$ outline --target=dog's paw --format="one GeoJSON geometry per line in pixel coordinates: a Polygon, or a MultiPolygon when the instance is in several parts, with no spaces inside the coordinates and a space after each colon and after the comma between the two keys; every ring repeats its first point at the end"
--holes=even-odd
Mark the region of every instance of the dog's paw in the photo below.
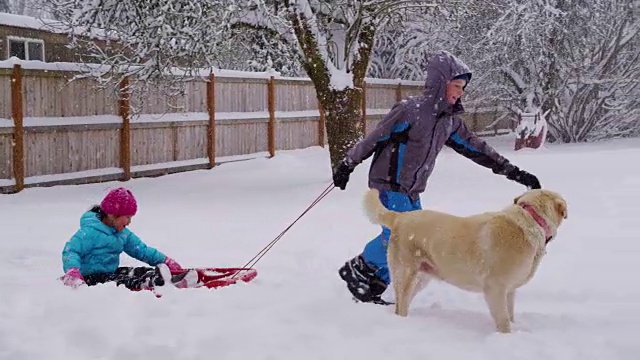
{"type": "Polygon", "coordinates": [[[519,333],[521,334],[526,333],[530,333],[532,332],[531,329],[530,329],[526,327],[521,323],[517,324],[513,323],[511,325],[511,331],[513,334],[517,334],[519,333]]]}
{"type": "Polygon", "coordinates": [[[496,331],[502,333],[511,333],[511,326],[510,322],[506,321],[504,322],[500,322],[497,324],[496,325],[496,331]]]}

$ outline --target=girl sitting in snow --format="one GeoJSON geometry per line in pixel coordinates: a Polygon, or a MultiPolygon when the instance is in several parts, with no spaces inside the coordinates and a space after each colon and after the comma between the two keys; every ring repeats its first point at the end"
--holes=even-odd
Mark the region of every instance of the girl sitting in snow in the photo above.
{"type": "Polygon", "coordinates": [[[84,213],[80,220],[80,228],[65,245],[62,254],[63,269],[66,274],[60,278],[66,286],[77,287],[83,284],[90,286],[111,281],[133,290],[145,290],[164,285],[167,280],[180,288],[192,286],[197,282],[197,273],[193,271],[186,271],[182,274],[171,277],[170,270],[184,270],[177,262],[154,248],[148,246],[127,228],[137,211],[137,203],[131,191],[122,187],[110,191],[99,205],[84,213]],[[119,256],[123,251],[130,256],[154,267],[119,267],[119,256]]]}

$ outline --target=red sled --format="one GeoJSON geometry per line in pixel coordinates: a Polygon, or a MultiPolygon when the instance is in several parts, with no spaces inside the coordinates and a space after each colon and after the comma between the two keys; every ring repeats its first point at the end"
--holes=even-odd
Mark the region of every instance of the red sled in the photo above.
{"type": "MultiPolygon", "coordinates": [[[[248,282],[254,279],[257,275],[257,271],[252,268],[191,268],[186,270],[195,270],[198,275],[198,284],[194,287],[218,288],[234,284],[239,281],[248,282]]],[[[178,270],[176,271],[172,271],[172,275],[178,275],[184,272],[184,270],[178,270]]]]}

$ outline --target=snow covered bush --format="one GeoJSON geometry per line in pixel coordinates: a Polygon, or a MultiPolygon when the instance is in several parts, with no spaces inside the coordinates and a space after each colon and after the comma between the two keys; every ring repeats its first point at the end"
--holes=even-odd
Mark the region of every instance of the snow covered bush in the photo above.
{"type": "Polygon", "coordinates": [[[590,0],[578,2],[566,0],[511,0],[499,2],[502,10],[481,45],[493,56],[493,65],[502,78],[495,92],[498,96],[512,100],[513,107],[520,109],[539,107],[548,114],[549,136],[552,141],[577,142],[635,134],[640,130],[639,106],[640,52],[639,47],[640,17],[637,12],[637,0],[590,0]]]}
{"type": "Polygon", "coordinates": [[[518,124],[515,130],[516,140],[515,149],[518,150],[525,147],[537,149],[544,145],[548,130],[548,125],[544,114],[542,114],[541,109],[535,109],[529,112],[518,112],[518,124]]]}

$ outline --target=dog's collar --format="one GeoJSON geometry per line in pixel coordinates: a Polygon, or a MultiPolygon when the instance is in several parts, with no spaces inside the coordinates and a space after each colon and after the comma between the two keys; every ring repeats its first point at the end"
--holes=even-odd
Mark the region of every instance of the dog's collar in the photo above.
{"type": "Polygon", "coordinates": [[[531,215],[539,226],[543,229],[545,234],[546,242],[547,244],[551,240],[552,236],[550,228],[547,223],[545,219],[536,211],[534,207],[527,203],[519,203],[519,205],[531,215]]]}

